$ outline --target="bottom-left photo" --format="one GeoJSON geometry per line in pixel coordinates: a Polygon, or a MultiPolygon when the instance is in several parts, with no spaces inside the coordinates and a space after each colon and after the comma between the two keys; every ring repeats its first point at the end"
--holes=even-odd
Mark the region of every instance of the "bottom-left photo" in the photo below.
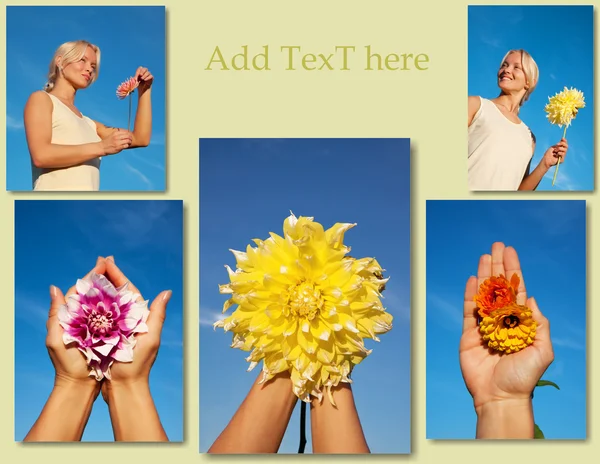
{"type": "Polygon", "coordinates": [[[183,441],[183,201],[177,200],[15,200],[14,313],[15,344],[14,371],[14,440],[24,442],[117,441],[136,442],[183,441]]]}

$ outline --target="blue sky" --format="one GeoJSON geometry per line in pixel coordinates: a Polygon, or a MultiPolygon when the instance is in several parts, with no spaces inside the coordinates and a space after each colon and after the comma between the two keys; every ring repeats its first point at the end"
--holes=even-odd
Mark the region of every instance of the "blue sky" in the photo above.
{"type": "MultiPolygon", "coordinates": [[[[150,302],[163,290],[171,289],[173,293],[168,305],[159,354],[151,372],[150,387],[164,428],[171,441],[183,441],[183,390],[182,295],[183,211],[182,202],[178,200],[164,201],[31,201],[15,200],[15,440],[22,440],[39,415],[53,386],[54,371],[45,346],[46,322],[50,299],[48,286],[55,285],[65,292],[92,269],[98,256],[114,255],[116,264],[150,302]]],[[[96,402],[83,437],[83,441],[114,441],[108,409],[100,396],[96,402]]]]}
{"type": "MultiPolygon", "coordinates": [[[[99,78],[91,87],[77,93],[75,103],[81,112],[92,119],[113,127],[127,128],[128,100],[118,100],[115,94],[117,86],[134,73],[139,66],[146,66],[154,76],[152,95],[153,111],[153,134],[149,147],[122,151],[116,155],[102,158],[100,190],[142,191],[165,190],[165,7],[73,7],[7,6],[7,61],[6,74],[7,84],[6,109],[7,131],[7,190],[32,190],[30,159],[23,126],[23,112],[26,101],[32,92],[43,89],[50,62],[56,49],[64,42],[82,39],[98,45],[101,51],[101,62],[99,78]]],[[[137,101],[137,91],[133,98],[132,127],[137,101]]]]}
{"type": "MultiPolygon", "coordinates": [[[[218,286],[228,281],[225,263],[235,269],[235,259],[229,249],[245,250],[253,238],[267,238],[270,231],[282,235],[283,222],[291,210],[297,216],[311,216],[327,229],[337,222],[350,222],[359,224],[345,234],[345,244],[352,247],[352,257],[375,256],[391,278],[384,293],[384,303],[394,318],[394,328],[382,336],[379,344],[366,340],[373,353],[353,371],[353,391],[368,444],[374,453],[406,453],[410,451],[410,296],[409,139],[201,139],[200,147],[200,450],[205,453],[234,414],[263,365],[247,373],[246,352],[230,348],[232,334],[213,330],[212,323],[222,317],[221,310],[227,295],[219,295],[218,286]]],[[[280,448],[280,453],[298,453],[300,405],[298,403],[280,448]]],[[[307,454],[312,449],[309,424],[307,424],[307,454]]]]}
{"type": "Polygon", "coordinates": [[[520,116],[536,136],[537,142],[532,167],[537,166],[545,151],[560,140],[564,130],[549,123],[544,109],[549,97],[566,88],[575,87],[584,93],[586,107],[580,111],[566,132],[569,148],[564,164],[560,166],[555,187],[551,186],[554,168],[549,171],[539,185],[538,190],[594,190],[594,162],[593,41],[593,6],[470,6],[468,14],[468,93],[490,99],[498,96],[497,74],[502,58],[509,49],[525,49],[532,55],[540,70],[539,83],[529,99],[522,108],[520,116]]]}
{"type": "Polygon", "coordinates": [[[534,296],[542,313],[549,319],[555,359],[542,378],[558,383],[560,392],[551,387],[537,388],[533,400],[535,420],[548,439],[584,439],[586,435],[586,212],[584,201],[532,201],[468,200],[464,201],[427,201],[427,283],[427,438],[448,439],[470,439],[475,437],[476,418],[471,397],[464,384],[459,365],[458,349],[462,330],[462,315],[465,285],[471,274],[476,276],[480,256],[491,252],[491,246],[497,240],[515,248],[518,253],[528,296],[534,296]]]}

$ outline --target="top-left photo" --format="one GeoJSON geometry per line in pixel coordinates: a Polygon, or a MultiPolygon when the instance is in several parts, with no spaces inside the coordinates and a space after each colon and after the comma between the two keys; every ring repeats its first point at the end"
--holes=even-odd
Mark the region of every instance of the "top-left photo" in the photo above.
{"type": "Polygon", "coordinates": [[[166,187],[165,98],[166,80],[165,6],[136,7],[124,6],[97,7],[59,6],[6,6],[6,190],[14,191],[164,191],[166,187]]]}

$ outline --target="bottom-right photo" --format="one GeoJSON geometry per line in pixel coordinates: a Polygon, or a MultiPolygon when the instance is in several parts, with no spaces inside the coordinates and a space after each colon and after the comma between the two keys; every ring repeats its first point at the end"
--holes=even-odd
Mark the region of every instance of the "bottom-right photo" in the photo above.
{"type": "Polygon", "coordinates": [[[587,439],[586,334],[586,205],[584,200],[428,200],[426,208],[427,411],[427,438],[440,440],[473,439],[560,439],[583,440],[587,439]]]}

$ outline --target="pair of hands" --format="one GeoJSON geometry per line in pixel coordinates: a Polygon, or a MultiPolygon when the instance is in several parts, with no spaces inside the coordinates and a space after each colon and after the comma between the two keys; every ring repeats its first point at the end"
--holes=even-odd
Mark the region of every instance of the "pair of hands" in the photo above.
{"type": "Polygon", "coordinates": [[[459,353],[461,370],[468,390],[473,397],[475,409],[478,413],[487,405],[498,403],[524,400],[529,401],[536,384],[553,360],[554,356],[550,335],[549,321],[542,315],[533,296],[528,298],[518,256],[515,249],[498,242],[493,244],[491,254],[481,255],[477,277],[470,277],[467,281],[464,300],[464,310],[463,331],[460,343],[459,353]],[[536,336],[532,345],[518,352],[508,355],[501,355],[493,352],[483,345],[479,329],[476,305],[473,299],[483,281],[490,277],[504,274],[509,280],[514,273],[520,277],[520,284],[517,296],[517,304],[526,305],[532,310],[532,316],[537,324],[536,336]]]}
{"type": "MultiPolygon", "coordinates": [[[[107,155],[114,155],[131,146],[133,141],[133,132],[119,128],[114,130],[111,135],[102,141],[104,153],[107,155]]],[[[146,67],[138,67],[134,76],[134,79],[139,82],[138,89],[138,94],[140,98],[151,88],[154,77],[146,67]]]]}
{"type": "Polygon", "coordinates": [[[557,162],[563,163],[568,149],[568,144],[566,139],[562,138],[558,143],[552,146],[545,152],[542,160],[544,164],[545,168],[549,170],[553,166],[559,163],[557,162]]]}
{"type": "MultiPolygon", "coordinates": [[[[51,295],[51,305],[47,322],[47,330],[46,345],[55,370],[55,384],[81,387],[85,389],[89,388],[93,390],[96,398],[101,389],[104,399],[108,402],[108,392],[112,385],[148,383],[150,371],[158,353],[162,328],[165,318],[166,308],[171,292],[167,291],[160,293],[154,300],[150,306],[150,312],[147,322],[149,332],[135,335],[137,341],[134,351],[134,360],[130,363],[114,362],[111,368],[112,381],[104,380],[100,382],[89,376],[89,369],[82,353],[74,345],[65,345],[63,341],[63,330],[58,319],[58,310],[70,296],[76,293],[75,286],[71,287],[65,295],[57,287],[52,286],[50,291],[51,295]]],[[[104,258],[99,257],[94,267],[87,276],[93,273],[102,274],[117,287],[129,282],[129,289],[135,293],[140,293],[138,289],[133,285],[116,265],[113,257],[104,258]]]]}

